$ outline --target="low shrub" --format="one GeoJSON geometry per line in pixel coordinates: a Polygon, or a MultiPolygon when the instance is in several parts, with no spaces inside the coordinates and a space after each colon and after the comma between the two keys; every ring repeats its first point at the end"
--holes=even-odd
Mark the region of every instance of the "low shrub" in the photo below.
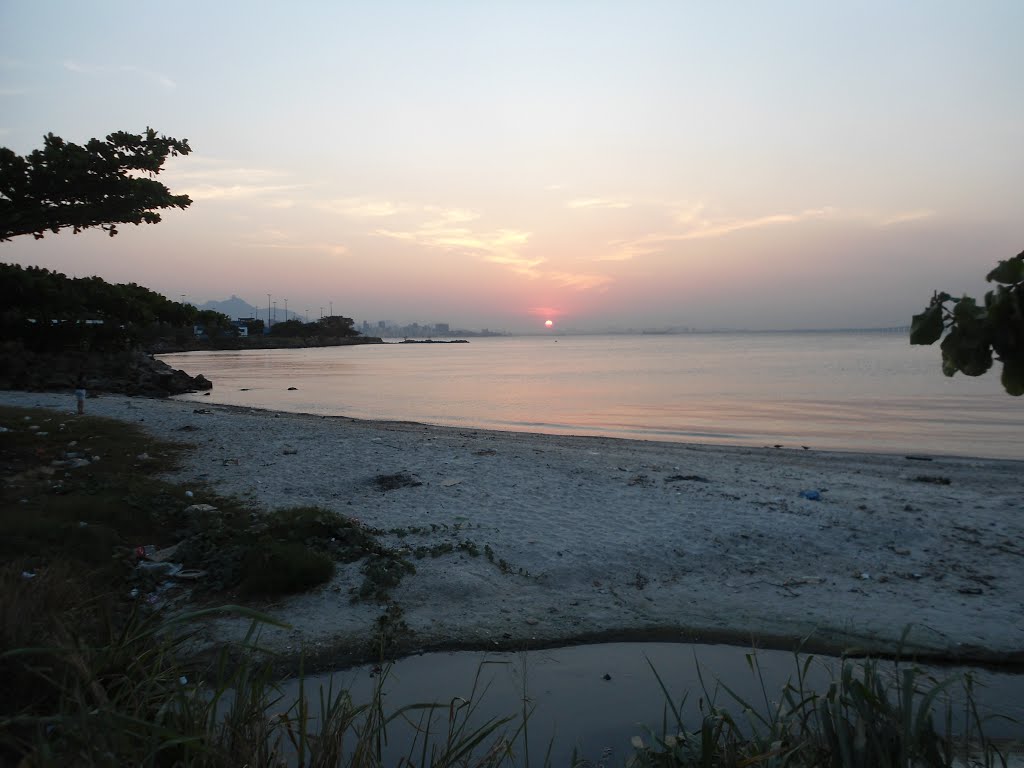
{"type": "Polygon", "coordinates": [[[242,564],[241,591],[251,595],[280,595],[300,592],[329,581],[334,574],[334,562],[330,556],[295,542],[274,542],[259,542],[247,552],[242,564]]]}

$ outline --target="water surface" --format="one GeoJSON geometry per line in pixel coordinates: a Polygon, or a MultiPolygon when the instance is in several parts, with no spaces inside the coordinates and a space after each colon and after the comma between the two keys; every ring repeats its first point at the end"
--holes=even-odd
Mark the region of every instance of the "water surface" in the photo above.
{"type": "Polygon", "coordinates": [[[187,353],[162,356],[170,364],[214,381],[212,394],[184,396],[201,401],[299,412],[496,429],[719,444],[807,446],[823,449],[883,452],[916,452],[1024,459],[1024,401],[1004,394],[996,372],[978,378],[942,376],[938,347],[911,347],[904,335],[888,333],[765,333],[623,336],[557,336],[481,338],[466,344],[391,344],[306,349],[187,353]]]}

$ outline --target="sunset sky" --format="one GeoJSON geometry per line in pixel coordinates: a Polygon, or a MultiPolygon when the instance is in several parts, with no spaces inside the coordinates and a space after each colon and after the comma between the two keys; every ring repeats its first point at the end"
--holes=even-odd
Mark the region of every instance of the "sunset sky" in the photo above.
{"type": "Polygon", "coordinates": [[[4,0],[0,3],[0,145],[28,154],[48,131],[78,143],[119,130],[155,130],[191,142],[193,155],[172,160],[160,180],[195,203],[152,226],[123,227],[115,239],[96,231],[0,243],[0,260],[147,286],[194,303],[237,296],[264,308],[270,292],[278,307],[318,316],[320,307],[356,318],[538,332],[550,318],[557,328],[745,327],[750,328],[877,327],[907,324],[936,288],[955,293],[985,291],[984,274],[999,260],[1024,250],[1024,159],[1023,2],[507,2],[96,2],[4,0]]]}

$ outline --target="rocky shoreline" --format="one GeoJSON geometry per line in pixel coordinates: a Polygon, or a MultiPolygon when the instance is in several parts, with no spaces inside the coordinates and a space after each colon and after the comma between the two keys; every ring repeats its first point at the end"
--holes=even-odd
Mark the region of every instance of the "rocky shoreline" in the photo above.
{"type": "Polygon", "coordinates": [[[18,342],[7,342],[0,349],[0,389],[43,392],[50,391],[65,391],[77,388],[80,378],[90,394],[105,393],[163,398],[175,395],[212,389],[212,383],[202,375],[193,376],[153,357],[150,353],[138,348],[105,352],[76,350],[56,352],[41,352],[28,349],[18,342]]]}
{"type": "Polygon", "coordinates": [[[379,337],[327,337],[311,338],[254,336],[245,338],[201,339],[191,339],[185,342],[160,341],[149,344],[147,348],[151,354],[168,354],[201,351],[236,351],[252,349],[297,349],[386,343],[379,337]]]}

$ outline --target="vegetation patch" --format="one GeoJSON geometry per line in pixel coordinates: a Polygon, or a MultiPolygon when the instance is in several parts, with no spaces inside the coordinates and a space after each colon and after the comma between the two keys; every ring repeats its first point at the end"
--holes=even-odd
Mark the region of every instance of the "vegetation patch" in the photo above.
{"type": "Polygon", "coordinates": [[[389,600],[391,589],[398,586],[404,577],[415,572],[415,567],[407,561],[390,553],[381,553],[370,556],[362,567],[364,578],[357,594],[359,599],[385,602],[389,600]]]}
{"type": "Polygon", "coordinates": [[[940,476],[918,475],[913,478],[914,481],[939,485],[950,485],[952,481],[949,477],[940,476]]]}
{"type": "Polygon", "coordinates": [[[422,481],[413,475],[407,472],[393,473],[395,474],[379,475],[374,478],[374,483],[380,491],[387,491],[394,490],[405,487],[414,487],[422,485],[422,481]]]}
{"type": "Polygon", "coordinates": [[[296,542],[263,541],[249,548],[242,563],[240,587],[244,594],[273,596],[304,591],[330,580],[334,573],[334,561],[329,555],[296,542]]]}

